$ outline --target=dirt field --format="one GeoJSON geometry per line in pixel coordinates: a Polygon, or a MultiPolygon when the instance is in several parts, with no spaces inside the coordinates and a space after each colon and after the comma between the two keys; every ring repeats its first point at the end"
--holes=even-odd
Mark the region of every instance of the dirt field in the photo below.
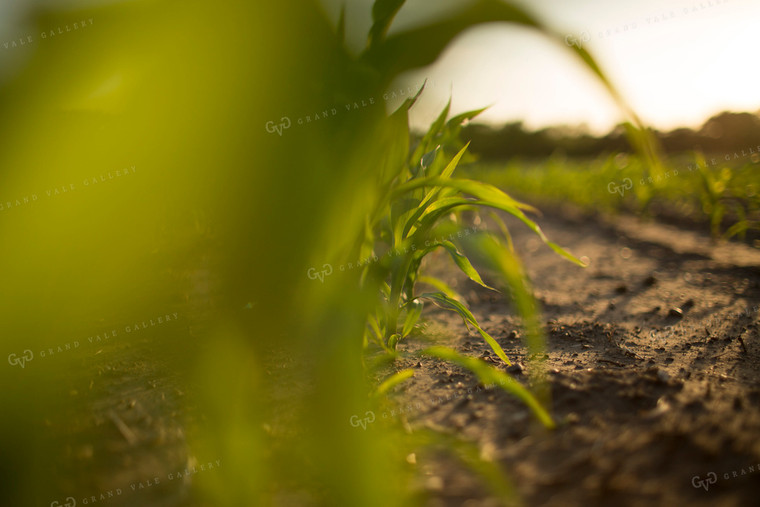
{"type": "MultiPolygon", "coordinates": [[[[503,465],[525,505],[757,505],[760,497],[760,348],[757,323],[760,306],[760,251],[736,243],[714,246],[705,235],[629,218],[590,221],[567,209],[538,219],[547,236],[578,256],[586,256],[591,264],[584,269],[568,263],[540,243],[526,227],[516,223],[511,228],[544,313],[553,414],[560,426],[553,432],[540,429],[524,405],[502,391],[482,388],[468,371],[430,359],[398,365],[416,368],[415,376],[395,396],[404,413],[382,415],[406,420],[412,428],[427,427],[456,434],[477,443],[482,455],[503,465]]],[[[509,369],[519,379],[526,379],[525,349],[506,297],[481,288],[463,277],[452,278],[442,262],[436,273],[454,282],[485,329],[493,335],[517,365],[509,369]]],[[[457,463],[441,457],[433,466],[420,467],[421,489],[431,495],[430,505],[497,505],[480,479],[457,463]]],[[[457,315],[435,308],[425,311],[431,332],[449,337],[443,341],[462,352],[498,364],[498,359],[474,331],[468,334],[457,315]]],[[[405,346],[411,351],[426,344],[412,340],[405,346]]]]}
{"type": "MultiPolygon", "coordinates": [[[[554,254],[520,223],[510,224],[514,240],[531,277],[543,312],[548,345],[547,369],[557,430],[542,430],[524,405],[503,391],[481,387],[469,372],[435,360],[400,361],[395,368],[415,367],[415,375],[391,396],[401,410],[376,416],[454,434],[476,443],[484,457],[501,464],[525,505],[756,505],[760,494],[760,344],[757,324],[760,302],[760,251],[737,243],[713,245],[705,235],[623,217],[612,222],[588,220],[566,209],[538,219],[547,236],[591,263],[583,270],[554,254]]],[[[207,466],[219,456],[194,456],[185,438],[198,416],[185,400],[195,387],[179,379],[162,360],[194,334],[198,311],[192,306],[207,297],[205,293],[166,309],[180,317],[157,328],[144,330],[132,342],[91,343],[78,352],[81,369],[60,385],[61,407],[52,407],[48,431],[52,442],[69,442],[49,463],[59,497],[43,500],[64,502],[69,494],[76,494],[76,501],[116,506],[201,506],[191,491],[194,484],[211,478],[225,463],[207,466]]],[[[496,338],[516,365],[507,370],[516,378],[526,382],[528,367],[517,321],[505,296],[482,288],[457,275],[444,254],[431,262],[431,269],[462,293],[483,327],[496,338]]],[[[444,455],[417,465],[419,490],[432,506],[498,505],[480,477],[444,455]]],[[[425,313],[429,335],[439,342],[497,365],[499,361],[476,333],[468,333],[455,314],[429,306],[425,313]]],[[[399,346],[414,351],[428,344],[415,338],[399,346]]]]}

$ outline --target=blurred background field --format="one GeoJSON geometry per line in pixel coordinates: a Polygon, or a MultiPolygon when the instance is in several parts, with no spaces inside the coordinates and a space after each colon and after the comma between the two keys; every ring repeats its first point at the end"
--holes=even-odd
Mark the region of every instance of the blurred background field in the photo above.
{"type": "Polygon", "coordinates": [[[471,150],[479,160],[469,168],[473,175],[495,184],[543,207],[572,203],[591,213],[615,214],[621,212],[644,216],[664,222],[708,232],[716,239],[731,238],[754,242],[760,225],[757,170],[760,159],[759,133],[760,119],[755,114],[724,112],[711,118],[698,130],[682,128],[670,132],[654,133],[665,168],[660,174],[651,174],[645,161],[627,146],[622,125],[601,138],[568,129],[545,129],[533,132],[526,131],[521,124],[512,124],[496,130],[477,124],[464,131],[472,139],[471,150]]]}

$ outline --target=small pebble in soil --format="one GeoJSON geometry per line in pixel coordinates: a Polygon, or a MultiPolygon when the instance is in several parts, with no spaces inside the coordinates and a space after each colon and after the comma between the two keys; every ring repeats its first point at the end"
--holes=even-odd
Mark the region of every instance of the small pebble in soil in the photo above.
{"type": "Polygon", "coordinates": [[[578,414],[574,413],[570,413],[568,414],[567,414],[564,420],[565,423],[571,425],[577,424],[580,420],[578,414]]]}
{"type": "Polygon", "coordinates": [[[671,409],[671,405],[669,401],[663,396],[658,399],[656,405],[655,409],[651,411],[648,415],[648,417],[655,417],[659,416],[663,414],[671,409]]]}
{"type": "Polygon", "coordinates": [[[508,367],[507,368],[507,372],[511,374],[516,375],[522,374],[523,370],[523,368],[519,363],[515,363],[508,367]]]}
{"type": "Polygon", "coordinates": [[[675,307],[676,308],[671,308],[668,313],[668,317],[681,318],[683,317],[683,311],[681,308],[675,307]]]}
{"type": "Polygon", "coordinates": [[[507,338],[512,340],[518,338],[518,334],[516,331],[512,330],[508,335],[507,338]]]}

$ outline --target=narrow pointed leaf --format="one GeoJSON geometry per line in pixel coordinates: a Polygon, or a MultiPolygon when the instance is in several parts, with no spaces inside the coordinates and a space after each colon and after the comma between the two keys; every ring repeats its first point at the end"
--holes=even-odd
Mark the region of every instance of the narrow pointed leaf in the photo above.
{"type": "MultiPolygon", "coordinates": [[[[514,200],[496,187],[473,180],[457,179],[425,178],[411,181],[396,188],[396,192],[401,193],[410,191],[421,186],[436,185],[453,188],[472,195],[484,201],[482,204],[495,207],[511,213],[519,219],[538,235],[541,240],[554,251],[572,262],[586,268],[584,263],[558,245],[548,240],[539,226],[525,215],[520,209],[533,209],[533,208],[514,200]]],[[[435,210],[435,205],[431,205],[427,212],[435,210]]],[[[478,204],[471,202],[467,204],[478,204]]]]}
{"type": "Polygon", "coordinates": [[[424,283],[430,285],[435,288],[449,297],[453,299],[462,299],[461,295],[456,292],[453,288],[441,280],[435,277],[429,276],[421,276],[418,280],[420,283],[424,283]]]}
{"type": "Polygon", "coordinates": [[[531,392],[521,384],[505,373],[478,359],[462,355],[450,348],[439,346],[435,346],[422,350],[419,355],[430,356],[457,364],[473,372],[482,384],[493,384],[497,385],[507,392],[515,396],[529,407],[544,426],[550,429],[555,428],[555,424],[550,415],[531,392]]]}
{"type": "Polygon", "coordinates": [[[398,11],[404,4],[406,0],[375,0],[372,11],[373,24],[369,33],[369,46],[374,47],[384,38],[393,20],[398,11]]]}
{"type": "Polygon", "coordinates": [[[479,274],[472,265],[467,257],[460,253],[452,242],[448,241],[445,241],[439,244],[447,251],[461,271],[468,276],[471,280],[488,289],[495,290],[484,282],[479,274]]]}
{"type": "Polygon", "coordinates": [[[414,369],[405,369],[390,376],[379,385],[375,392],[375,396],[381,396],[387,394],[390,390],[410,378],[414,376],[414,369]]]}
{"type": "Polygon", "coordinates": [[[451,104],[451,97],[447,103],[447,104],[425,134],[413,154],[411,161],[415,165],[420,158],[422,153],[430,149],[432,143],[435,138],[441,131],[444,127],[446,123],[446,119],[449,113],[451,104]]]}
{"type": "MultiPolygon", "coordinates": [[[[415,29],[390,36],[380,43],[372,44],[363,56],[365,60],[379,70],[381,74],[394,76],[404,71],[429,65],[434,62],[454,38],[469,28],[482,23],[501,21],[511,22],[532,27],[541,27],[537,20],[517,5],[498,0],[480,0],[468,5],[469,7],[445,19],[415,29]]],[[[385,26],[376,21],[377,28],[375,30],[378,34],[385,33],[381,28],[385,26]]],[[[384,3],[392,4],[390,0],[384,3]]],[[[374,40],[378,40],[376,35],[374,40]]]]}
{"type": "Polygon", "coordinates": [[[470,324],[477,330],[492,349],[507,365],[512,365],[501,347],[491,336],[480,327],[472,313],[460,302],[449,297],[442,293],[424,293],[418,298],[429,299],[442,307],[456,311],[462,317],[466,324],[470,324]]]}
{"type": "Polygon", "coordinates": [[[418,321],[422,311],[423,307],[422,302],[416,300],[412,300],[405,305],[407,313],[406,316],[402,332],[402,338],[403,338],[409,335],[418,321]]]}

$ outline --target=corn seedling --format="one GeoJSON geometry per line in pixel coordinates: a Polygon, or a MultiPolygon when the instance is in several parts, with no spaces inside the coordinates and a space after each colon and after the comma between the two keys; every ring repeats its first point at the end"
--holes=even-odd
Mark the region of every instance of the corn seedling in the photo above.
{"type": "MultiPolygon", "coordinates": [[[[490,184],[453,175],[467,150],[458,139],[462,124],[477,116],[482,110],[471,111],[449,118],[450,101],[415,147],[411,147],[408,112],[424,89],[424,84],[415,97],[407,99],[374,133],[375,144],[370,155],[373,160],[376,195],[359,236],[348,254],[348,258],[368,260],[361,263],[360,284],[371,290],[378,288],[376,307],[367,318],[364,344],[373,343],[393,357],[398,354],[397,345],[412,333],[427,302],[458,313],[468,327],[474,328],[502,361],[509,366],[510,361],[497,341],[482,328],[464,303],[444,281],[421,274],[421,266],[426,256],[439,249],[445,250],[458,268],[472,281],[490,290],[497,290],[485,282],[470,260],[473,256],[496,270],[504,288],[509,287],[527,330],[528,345],[532,353],[543,349],[543,342],[536,305],[512,246],[507,227],[497,218],[502,235],[481,232],[461,240],[461,233],[465,226],[461,212],[487,209],[505,212],[516,217],[536,233],[545,244],[570,261],[583,265],[578,259],[547,239],[537,224],[525,214],[537,210],[490,184]],[[417,284],[422,281],[438,290],[418,293],[417,284]]],[[[560,43],[564,39],[512,2],[480,0],[450,19],[391,36],[386,33],[405,0],[376,0],[372,12],[373,21],[365,51],[359,57],[356,68],[371,69],[383,84],[401,72],[433,62],[444,47],[462,31],[481,22],[498,20],[511,22],[535,29],[560,43]]],[[[621,98],[585,49],[573,45],[572,50],[602,82],[628,115],[627,131],[648,161],[648,171],[653,175],[660,170],[656,147],[636,116],[621,98]]],[[[345,26],[341,15],[336,36],[342,41],[345,26]]],[[[474,363],[459,361],[472,371],[474,363]]],[[[438,353],[439,359],[454,360],[438,353]]],[[[541,419],[549,426],[549,417],[541,419]]]]}

